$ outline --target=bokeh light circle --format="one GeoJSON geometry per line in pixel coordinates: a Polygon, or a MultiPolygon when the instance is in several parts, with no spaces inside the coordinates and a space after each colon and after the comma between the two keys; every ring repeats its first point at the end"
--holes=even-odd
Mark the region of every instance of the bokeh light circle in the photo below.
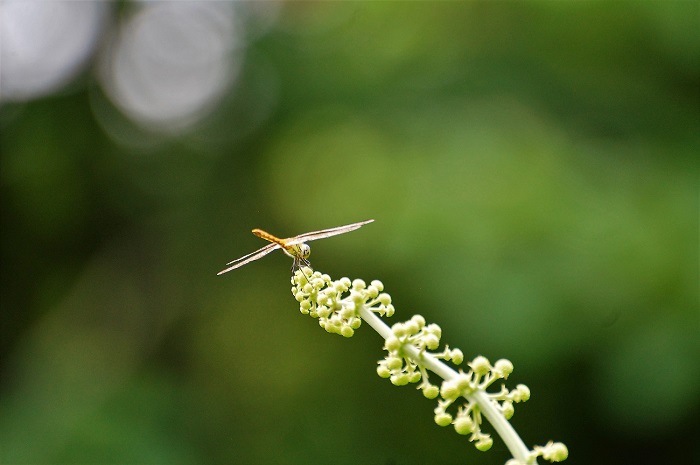
{"type": "Polygon", "coordinates": [[[224,2],[166,2],[145,4],[122,27],[107,53],[101,75],[104,88],[111,100],[131,119],[143,125],[166,130],[175,130],[189,126],[207,114],[236,77],[240,64],[238,24],[231,5],[224,2]]]}
{"type": "Polygon", "coordinates": [[[100,2],[54,1],[50,2],[5,1],[0,4],[0,101],[24,101],[51,93],[61,87],[78,73],[87,59],[92,53],[102,28],[108,3],[100,2]]]}

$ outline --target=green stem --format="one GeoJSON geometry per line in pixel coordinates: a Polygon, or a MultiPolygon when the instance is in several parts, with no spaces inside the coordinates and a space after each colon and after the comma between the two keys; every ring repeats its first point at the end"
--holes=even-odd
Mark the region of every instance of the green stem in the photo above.
{"type": "MultiPolygon", "coordinates": [[[[471,402],[477,405],[506,445],[515,459],[524,464],[533,465],[537,463],[536,458],[531,459],[529,450],[511,425],[503,415],[494,405],[485,392],[480,389],[465,397],[471,402]]],[[[426,352],[421,353],[417,348],[410,344],[406,344],[401,348],[403,353],[439,376],[446,381],[459,377],[458,373],[443,362],[426,352]]],[[[387,325],[371,310],[362,306],[359,313],[362,319],[367,323],[386,340],[392,336],[391,328],[387,325]]]]}

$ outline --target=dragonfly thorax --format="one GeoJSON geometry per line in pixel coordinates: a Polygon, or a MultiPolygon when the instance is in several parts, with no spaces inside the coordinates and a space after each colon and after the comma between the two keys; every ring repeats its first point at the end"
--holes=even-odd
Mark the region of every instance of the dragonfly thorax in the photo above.
{"type": "Polygon", "coordinates": [[[299,270],[303,266],[310,267],[310,263],[308,259],[310,255],[310,247],[305,243],[301,243],[299,244],[295,244],[288,246],[283,247],[283,251],[289,256],[293,258],[292,271],[299,270]]]}
{"type": "Polygon", "coordinates": [[[296,244],[283,248],[284,252],[291,257],[296,258],[307,259],[310,255],[310,246],[305,243],[296,244]]]}

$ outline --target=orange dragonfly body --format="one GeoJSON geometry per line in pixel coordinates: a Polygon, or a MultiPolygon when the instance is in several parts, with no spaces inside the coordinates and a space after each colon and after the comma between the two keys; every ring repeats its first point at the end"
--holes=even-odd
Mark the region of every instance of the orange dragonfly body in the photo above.
{"type": "Polygon", "coordinates": [[[305,242],[329,237],[353,231],[375,220],[371,219],[369,220],[342,226],[301,234],[293,237],[282,239],[260,229],[252,229],[253,234],[271,243],[256,251],[237,259],[227,263],[228,267],[218,273],[220,275],[232,270],[240,267],[255,260],[259,259],[277,249],[281,249],[294,260],[292,270],[298,269],[302,266],[311,266],[308,258],[310,255],[310,248],[305,242]]]}

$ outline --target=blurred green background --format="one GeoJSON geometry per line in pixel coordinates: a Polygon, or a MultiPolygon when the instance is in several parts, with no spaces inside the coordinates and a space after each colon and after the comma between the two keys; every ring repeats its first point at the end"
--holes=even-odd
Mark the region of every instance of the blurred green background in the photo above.
{"type": "Polygon", "coordinates": [[[396,388],[374,373],[383,342],[366,324],[349,340],[326,333],[301,313],[289,292],[289,260],[281,252],[217,278],[225,263],[265,245],[249,231],[257,226],[283,237],[371,218],[376,222],[350,234],[313,243],[312,265],[331,276],[382,280],[398,311],[389,324],[419,313],[443,328],[443,342],[462,349],[466,357],[509,358],[516,366],[508,384],[528,384],[533,398],[517,407],[512,423],[529,446],[553,439],[568,444],[571,464],[699,463],[695,442],[700,431],[700,312],[698,304],[698,154],[700,150],[700,8],[697,2],[470,2],[52,3],[3,3],[0,139],[2,230],[0,464],[503,464],[510,456],[498,437],[489,453],[477,452],[465,438],[432,422],[434,404],[411,387],[396,388]]]}

